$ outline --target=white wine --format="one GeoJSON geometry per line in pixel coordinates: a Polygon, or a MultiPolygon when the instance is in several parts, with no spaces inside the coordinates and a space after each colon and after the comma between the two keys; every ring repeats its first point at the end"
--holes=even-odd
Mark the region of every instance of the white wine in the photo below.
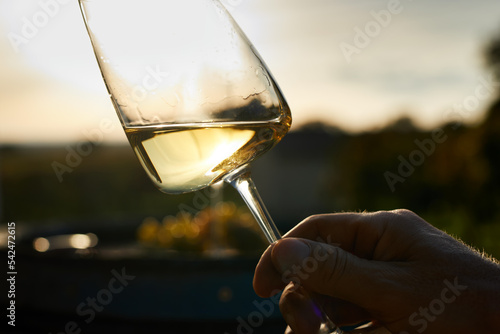
{"type": "Polygon", "coordinates": [[[263,122],[206,123],[180,124],[154,126],[125,127],[125,131],[132,146],[141,163],[149,176],[160,190],[167,193],[176,194],[197,190],[207,186],[219,180],[229,172],[251,161],[274,146],[287,133],[289,126],[289,122],[263,122]]]}

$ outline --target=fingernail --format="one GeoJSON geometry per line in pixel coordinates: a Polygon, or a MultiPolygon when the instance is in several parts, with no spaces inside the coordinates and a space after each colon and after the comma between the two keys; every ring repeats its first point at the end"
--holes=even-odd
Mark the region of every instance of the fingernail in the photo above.
{"type": "Polygon", "coordinates": [[[300,240],[290,238],[286,238],[279,241],[274,247],[272,253],[272,258],[274,263],[278,270],[283,273],[297,265],[301,265],[305,259],[309,257],[311,252],[310,246],[306,243],[300,240]]]}

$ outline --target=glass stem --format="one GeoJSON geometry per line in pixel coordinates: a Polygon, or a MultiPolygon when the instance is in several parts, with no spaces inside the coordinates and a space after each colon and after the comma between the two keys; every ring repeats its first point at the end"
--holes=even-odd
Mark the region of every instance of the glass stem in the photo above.
{"type": "MultiPolygon", "coordinates": [[[[262,200],[252,180],[248,166],[247,164],[235,170],[224,178],[225,182],[230,184],[237,190],[247,205],[262,229],[266,237],[270,244],[282,238],[275,225],[262,200]]],[[[321,325],[317,334],[342,334],[345,333],[332,322],[320,307],[318,307],[322,320],[321,325]]]]}
{"type": "Polygon", "coordinates": [[[240,194],[252,213],[262,229],[269,243],[273,243],[281,238],[280,234],[275,225],[262,200],[257,190],[251,177],[249,169],[247,165],[241,167],[225,177],[223,180],[233,186],[240,194]]]}

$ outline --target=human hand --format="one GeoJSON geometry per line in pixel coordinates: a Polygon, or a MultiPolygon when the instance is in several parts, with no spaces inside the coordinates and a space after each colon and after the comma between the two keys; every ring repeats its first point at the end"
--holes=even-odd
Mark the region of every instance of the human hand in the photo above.
{"type": "MultiPolygon", "coordinates": [[[[332,214],[313,216],[302,222],[264,252],[255,271],[254,288],[260,297],[269,297],[284,289],[279,308],[290,327],[286,333],[307,334],[318,332],[319,322],[309,295],[314,299],[337,325],[350,325],[370,321],[376,326],[384,326],[389,332],[398,334],[419,333],[499,333],[500,313],[500,266],[443,232],[435,228],[410,211],[398,210],[389,212],[332,214]]],[[[371,330],[361,330],[356,333],[369,333],[371,330]]]]}

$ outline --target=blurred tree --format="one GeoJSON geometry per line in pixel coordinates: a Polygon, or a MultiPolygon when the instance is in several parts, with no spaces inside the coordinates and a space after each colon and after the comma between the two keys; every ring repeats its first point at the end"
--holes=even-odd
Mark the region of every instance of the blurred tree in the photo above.
{"type": "Polygon", "coordinates": [[[491,42],[486,46],[485,52],[485,56],[486,66],[492,69],[497,78],[500,77],[500,36],[496,36],[498,37],[493,38],[491,42]]]}
{"type": "Polygon", "coordinates": [[[500,214],[497,209],[500,208],[500,110],[500,86],[499,82],[500,76],[500,35],[491,41],[487,46],[485,52],[485,58],[486,64],[494,76],[492,87],[496,88],[494,100],[488,110],[485,119],[480,127],[482,140],[481,144],[482,150],[482,154],[488,163],[488,181],[481,189],[485,196],[475,203],[476,214],[483,219],[498,221],[500,220],[500,214]]]}

